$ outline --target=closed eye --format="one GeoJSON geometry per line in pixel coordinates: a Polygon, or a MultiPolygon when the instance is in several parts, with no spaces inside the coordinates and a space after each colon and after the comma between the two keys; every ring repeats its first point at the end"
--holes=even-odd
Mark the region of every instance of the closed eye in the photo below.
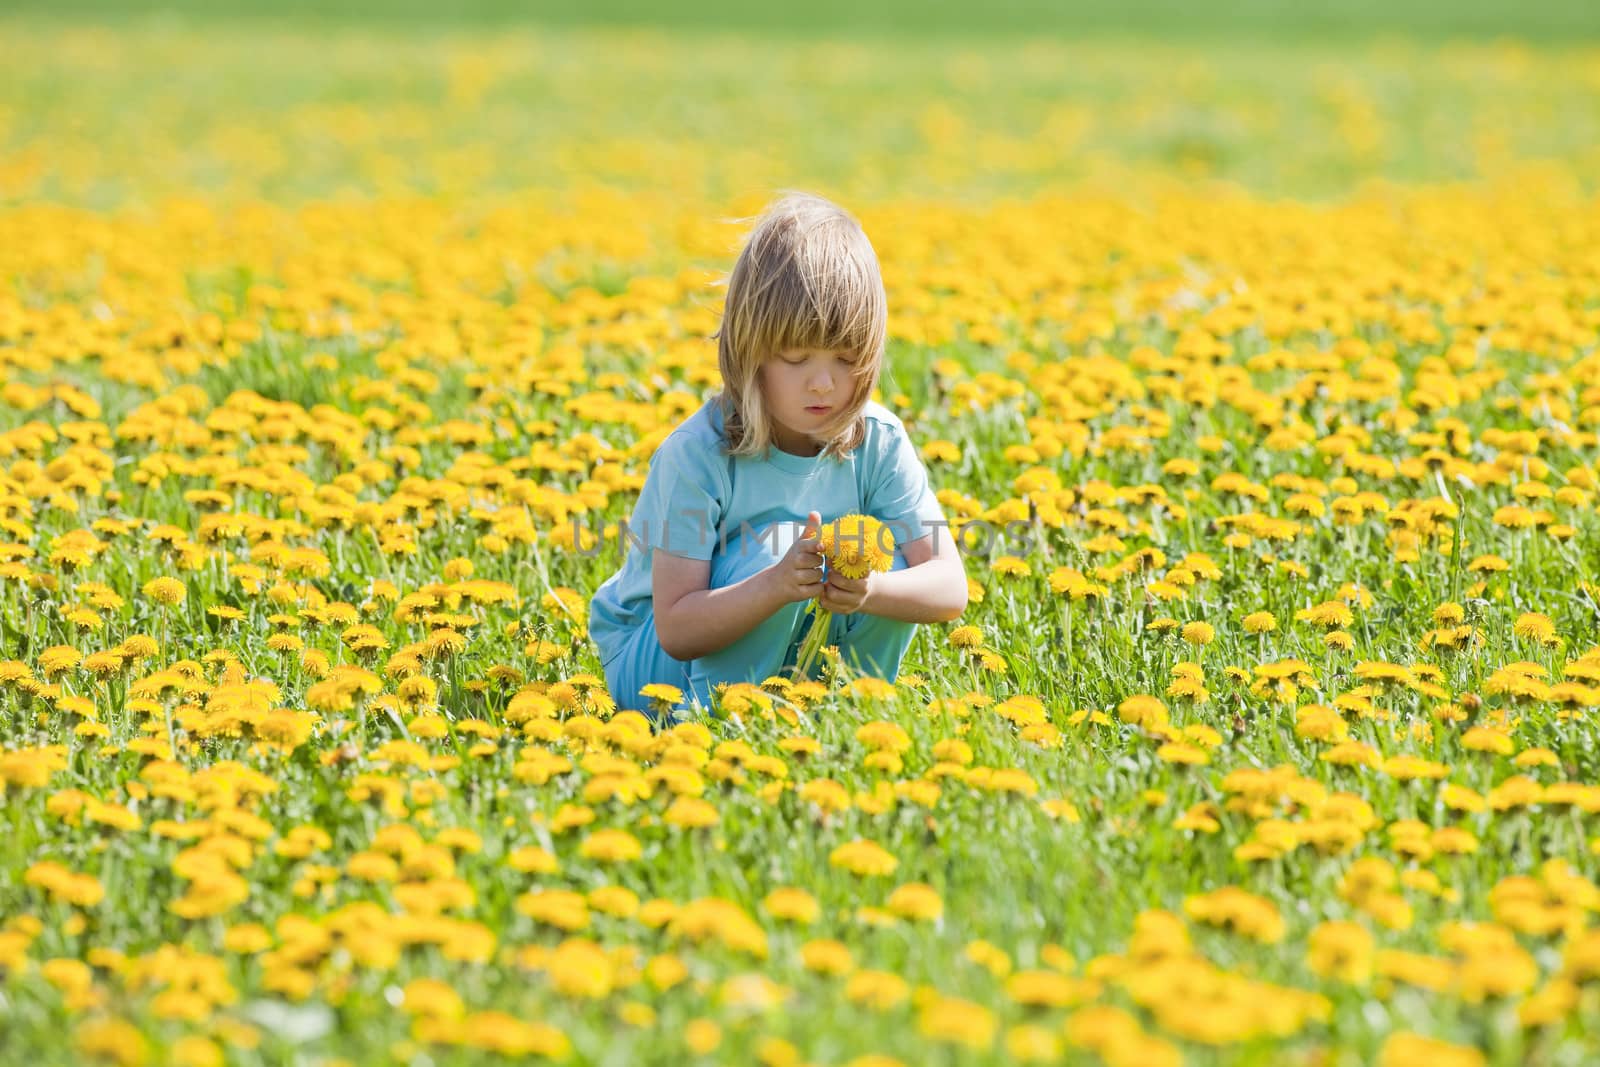
{"type": "MultiPolygon", "coordinates": [[[[852,368],[861,365],[858,355],[854,353],[845,354],[835,354],[833,358],[838,362],[852,368]]],[[[797,358],[791,358],[781,355],[777,357],[783,362],[792,366],[801,366],[809,361],[812,354],[808,353],[797,358]]]]}

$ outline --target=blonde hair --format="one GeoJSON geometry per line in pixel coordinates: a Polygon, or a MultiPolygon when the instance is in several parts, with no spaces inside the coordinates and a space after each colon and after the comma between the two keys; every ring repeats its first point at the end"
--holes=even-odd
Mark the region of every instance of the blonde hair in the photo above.
{"type": "Polygon", "coordinates": [[[817,195],[791,192],[769,206],[758,219],[729,276],[723,318],[717,334],[727,450],[731,455],[762,456],[772,444],[771,424],[760,394],[759,367],[781,351],[797,348],[849,351],[854,358],[852,396],[833,422],[821,453],[841,459],[866,438],[862,411],[879,381],[887,330],[887,301],[875,251],[858,221],[838,205],[817,195]]]}

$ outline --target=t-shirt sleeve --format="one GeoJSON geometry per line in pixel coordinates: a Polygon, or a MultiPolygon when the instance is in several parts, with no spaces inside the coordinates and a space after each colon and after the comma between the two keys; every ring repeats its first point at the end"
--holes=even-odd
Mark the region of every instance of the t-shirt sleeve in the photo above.
{"type": "Polygon", "coordinates": [[[675,434],[668,437],[654,455],[631,522],[630,535],[635,542],[679,556],[702,560],[711,559],[728,492],[722,472],[727,459],[689,434],[675,434]]]}
{"type": "Polygon", "coordinates": [[[927,470],[903,426],[894,425],[883,444],[866,502],[866,511],[888,526],[897,544],[916,540],[934,533],[943,521],[943,512],[931,486],[927,470]]]}

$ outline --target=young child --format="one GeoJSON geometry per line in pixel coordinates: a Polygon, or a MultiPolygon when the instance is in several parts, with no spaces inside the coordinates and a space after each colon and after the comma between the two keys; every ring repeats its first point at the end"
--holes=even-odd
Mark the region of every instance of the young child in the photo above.
{"type": "Polygon", "coordinates": [[[677,427],[656,451],[628,526],[623,565],[592,598],[589,627],[617,708],[649,709],[640,690],[653,682],[683,690],[686,702],[710,708],[713,689],[722,683],[761,682],[793,664],[811,617],[805,610],[812,598],[835,614],[828,640],[855,669],[893,681],[918,622],[950,621],[966,610],[965,568],[920,459],[899,417],[869,398],[879,381],[886,336],[887,302],[875,252],[856,219],[821,197],[792,193],[770,206],[758,221],[730,274],[718,343],[723,390],[677,427]],[[820,526],[852,512],[871,515],[887,525],[896,540],[893,569],[855,581],[824,572],[817,534],[820,526]]]}

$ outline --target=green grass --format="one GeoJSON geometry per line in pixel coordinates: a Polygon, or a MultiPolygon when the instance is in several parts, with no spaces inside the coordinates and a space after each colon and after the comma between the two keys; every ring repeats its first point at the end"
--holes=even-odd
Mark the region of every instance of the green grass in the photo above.
{"type": "MultiPolygon", "coordinates": [[[[716,1062],[754,1063],[773,1037],[827,1067],[872,1050],[917,1066],[1010,1062],[1003,1030],[1028,1023],[1059,1033],[1076,1008],[1025,1008],[967,950],[980,938],[1034,969],[1054,944],[1087,969],[1126,955],[1138,917],[1228,884],[1259,894],[1285,921],[1272,945],[1192,921],[1193,946],[1229,974],[1327,996],[1331,1015],[1278,1038],[1182,1046],[1190,1067],[1357,1067],[1407,1029],[1476,1047],[1494,1067],[1588,1067],[1600,1047],[1593,982],[1560,1026],[1520,1028],[1519,1000],[1338,981],[1308,964],[1311,932],[1327,919],[1363,923],[1383,949],[1445,954],[1454,923],[1506,922],[1493,891],[1557,858],[1594,877],[1596,817],[1558,803],[1459,813],[1428,783],[1321,760],[1329,745],[1294,732],[1296,707],[1359,693],[1362,660],[1437,666],[1447,697],[1388,685],[1347,729],[1386,755],[1435,759],[1481,794],[1524,772],[1547,784],[1600,778],[1592,715],[1487,693],[1492,671],[1525,660],[1556,678],[1599,639],[1600,516],[1593,500],[1529,499],[1576,529],[1570,541],[1496,524],[1513,485],[1378,474],[1309,444],[1268,443],[1275,426],[1363,430],[1362,453],[1419,460],[1458,419],[1474,437],[1461,457],[1558,490],[1593,481],[1595,405],[1600,94],[1584,7],[1399,4],[1332,7],[998,6],[649,9],[647,29],[618,29],[621,4],[526,11],[402,3],[315,19],[294,4],[185,9],[179,17],[13,4],[0,33],[0,463],[0,658],[40,667],[52,645],[107,650],[146,633],[161,650],[106,681],[69,669],[55,683],[89,700],[110,735],[13,681],[0,686],[0,749],[66,744],[68,763],[46,786],[0,793],[0,1064],[86,1062],[72,1042],[101,1013],[129,1018],[157,1064],[222,1020],[255,1023],[260,1045],[228,1049],[233,1064],[478,1064],[494,1057],[417,1039],[397,995],[414,978],[446,982],[467,1007],[560,1026],[581,1064],[680,1067],[692,1019],[725,1027],[716,1062]],[[701,782],[722,823],[692,832],[663,824],[668,789],[633,804],[596,800],[592,827],[553,834],[547,821],[607,769],[587,741],[524,736],[506,709],[521,684],[548,688],[601,665],[580,624],[540,602],[551,585],[590,595],[621,559],[563,550],[546,493],[582,493],[643,458],[591,457],[561,472],[533,464],[584,432],[625,447],[704,383],[714,288],[679,272],[727,269],[737,216],[783,186],[816,186],[859,210],[889,275],[894,331],[884,389],[918,442],[955,441],[963,459],[933,465],[933,484],[998,507],[1035,464],[1007,447],[1081,429],[1091,446],[1039,462],[1077,495],[1016,577],[975,551],[965,563],[985,593],[965,613],[1005,668],[983,669],[936,624],[918,629],[895,700],[827,696],[795,727],[753,715],[708,726],[778,759],[794,787],[831,777],[856,799],[846,811],[758,793],[767,778],[701,782]],[[640,983],[588,1000],[508,956],[463,961],[428,943],[399,945],[392,964],[352,962],[347,943],[303,961],[317,986],[300,1002],[272,986],[283,959],[226,945],[229,926],[330,922],[372,905],[387,937],[406,908],[393,884],[356,877],[351,860],[397,821],[426,838],[469,827],[483,844],[451,861],[476,898],[448,912],[512,952],[555,948],[567,935],[516,910],[522,892],[617,885],[682,904],[715,894],[755,917],[770,938],[767,958],[606,915],[582,932],[608,948],[683,955],[691,980],[664,993],[640,983]],[[420,667],[438,685],[437,708],[332,707],[314,693],[314,662],[267,642],[280,625],[338,665],[362,662],[325,600],[379,627],[391,646],[371,660],[393,705],[408,665],[384,661],[446,620],[399,617],[374,584],[433,595],[460,557],[522,600],[460,607],[468,648],[420,667]],[[1358,794],[1378,820],[1350,851],[1238,858],[1263,819],[1227,805],[1228,775],[1285,764],[1309,787],[1358,794]],[[859,963],[992,1010],[1003,1037],[973,1052],[928,1037],[913,1003],[872,1012],[800,961],[811,938],[842,939],[859,963]],[[1453,532],[1400,559],[1397,515],[1308,518],[1295,539],[1228,546],[1224,523],[1247,511],[1288,517],[1298,476],[1331,502],[1344,475],[1396,506],[1448,492],[1463,507],[1453,532]],[[113,948],[169,974],[175,947],[213,956],[239,999],[172,1019],[147,985],[102,966],[92,975],[104,1007],[70,1008],[45,969],[113,948]],[[262,841],[224,833],[212,801],[146,793],[170,768],[127,744],[172,739],[174,765],[198,775],[241,761],[280,788],[237,804],[270,824],[262,841]],[[312,736],[280,756],[218,720],[227,697],[221,652],[279,688],[273,707],[320,710],[312,736]],[[1167,763],[1160,736],[1118,718],[1127,696],[1166,693],[1180,662],[1200,663],[1210,700],[1168,699],[1174,726],[1216,730],[1209,766],[1167,763]],[[1025,771],[1039,796],[996,793],[946,776],[934,808],[863,803],[878,784],[919,779],[958,733],[980,767],[1025,771]],[[194,919],[175,911],[199,846],[154,831],[163,818],[205,829],[208,848],[244,850],[248,899],[194,919]],[[1456,901],[1407,885],[1415,922],[1391,930],[1339,891],[1353,861],[1375,858],[1439,879],[1456,901]],[[1091,572],[1147,547],[1166,554],[1156,571],[1111,577],[1100,600],[1071,602],[1049,589],[1057,565],[1091,572]],[[952,397],[981,380],[1023,381],[1016,354],[1069,373],[1073,401],[1034,381],[1018,395],[963,410],[952,397]],[[1340,652],[1295,614],[1348,583],[1371,592],[1340,652]],[[214,501],[260,525],[222,536],[186,571],[155,527],[199,532],[214,501]],[[857,915],[913,880],[942,897],[939,921],[875,926],[857,915]],[[1399,851],[1386,823],[1470,829],[1478,852],[1418,859],[1399,851]],[[45,859],[98,878],[105,901],[76,909],[24,880],[45,859]],[[1462,746],[1464,729],[1502,717],[1517,748],[1547,747],[1555,765],[1528,767],[1462,746]],[[324,553],[327,575],[269,572],[254,592],[239,568],[281,544],[324,553]],[[1460,602],[1483,645],[1459,654],[1422,645],[1441,602],[1460,602]],[[868,767],[857,727],[890,720],[910,737],[900,774],[868,767]],[[1499,377],[1448,401],[1436,368],[1454,339],[1499,377]],[[1302,658],[1314,679],[1282,703],[1229,673],[1302,658]],[[862,836],[900,861],[892,877],[855,877],[830,865],[833,848],[862,836]],[[135,681],[176,663],[216,691],[133,705],[135,681]],[[765,893],[786,884],[816,895],[818,922],[799,930],[763,912],[765,893]],[[1222,571],[1171,602],[1146,588],[1195,550],[1222,571]],[[628,828],[644,854],[620,867],[581,855],[580,841],[597,828],[628,828]],[[728,1004],[723,983],[758,972],[791,992],[771,1013],[728,1004]],[[1029,739],[984,701],[1036,696],[1060,738],[1029,739]],[[73,789],[137,812],[141,827],[118,831],[73,819],[73,789]],[[1095,485],[1121,487],[1124,546],[1087,547],[1103,530],[1095,485]],[[424,747],[457,766],[393,764],[378,749],[440,727],[424,747]],[[278,852],[291,828],[322,826],[332,847],[302,860],[278,852]],[[101,428],[32,390],[64,385],[100,403],[101,428]],[[532,844],[559,854],[557,875],[510,870],[507,855],[532,844]],[[543,748],[578,766],[535,785],[515,767],[543,748]],[[1525,611],[1547,612],[1564,645],[1540,646],[1511,628],[1525,611]],[[1203,650],[1150,626],[1164,615],[1217,627],[1203,650]],[[81,569],[51,557],[87,528],[106,549],[81,569]],[[104,459],[105,477],[53,500],[50,480],[104,459]],[[1225,471],[1273,486],[1259,502],[1208,488],[1225,471]],[[492,523],[525,512],[538,537],[490,546],[492,523]],[[68,613],[99,590],[121,595],[86,633],[68,613]],[[166,609],[141,589],[159,575],[182,579],[187,599],[166,609]],[[1544,471],[1491,432],[1537,430],[1544,471]],[[354,789],[376,778],[408,792],[399,814],[354,789]],[[263,333],[223,347],[204,340],[211,317],[263,333]],[[574,365],[584,410],[538,388],[574,365]],[[504,729],[497,749],[471,756],[470,718],[504,729]],[[1218,806],[1214,835],[1174,824],[1201,803],[1218,806]],[[1511,563],[1505,574],[1468,573],[1465,561],[1492,551],[1511,563]],[[421,498],[458,475],[474,490],[443,504],[421,498]],[[326,406],[369,421],[335,442],[326,406]],[[1278,631],[1247,635],[1241,616],[1273,610],[1278,631]],[[779,755],[795,732],[817,739],[816,756],[779,755]],[[1070,799],[1082,821],[1051,819],[1043,799],[1070,799]],[[1180,354],[1205,330],[1220,343],[1213,357],[1180,354]],[[1105,385],[1103,360],[1137,368],[1130,382],[1105,385]],[[462,464],[469,450],[498,465],[493,482],[462,464]],[[1482,33],[1554,38],[1550,44],[1460,39],[1482,33]],[[1445,718],[1445,699],[1475,706],[1465,723],[1445,718]],[[1443,337],[1409,336],[1419,312],[1443,337]],[[1187,515],[1144,498],[1155,484],[1187,515]],[[530,637],[564,650],[544,663],[530,637]]],[[[1518,930],[1544,984],[1562,974],[1566,934],[1518,930]]],[[[1097,998],[1170,1038],[1169,1020],[1111,978],[1097,998]]],[[[579,513],[588,530],[628,517],[634,493],[621,487],[579,513]]],[[[1314,805],[1280,801],[1273,817],[1314,819],[1314,805]]],[[[648,772],[667,754],[617,747],[648,772]]]]}
{"type": "MultiPolygon", "coordinates": [[[[1340,198],[1370,180],[1441,181],[1509,175],[1525,161],[1569,160],[1578,182],[1600,175],[1600,98],[1590,50],[1487,43],[1213,42],[1200,47],[1171,39],[1092,42],[1036,36],[1021,44],[981,40],[756,41],[728,34],[521,27],[430,30],[388,24],[318,30],[224,22],[204,28],[143,22],[116,30],[0,20],[0,48],[18,60],[0,86],[0,151],[12,170],[0,173],[0,204],[48,200],[98,208],[196,197],[229,203],[256,195],[281,203],[417,192],[487,211],[498,194],[544,196],[556,212],[577,187],[605,186],[628,198],[648,194],[665,214],[690,196],[751,211],[775,188],[808,187],[857,203],[916,196],[979,203],[1059,186],[1088,186],[1115,197],[1150,191],[1150,176],[1236,183],[1270,196],[1340,198]]],[[[619,256],[591,256],[582,268],[600,285],[616,284],[619,256]]]]}
{"type": "Polygon", "coordinates": [[[805,36],[862,35],[887,38],[1046,35],[1074,36],[1131,35],[1188,39],[1251,37],[1271,39],[1346,40],[1401,34],[1427,39],[1446,37],[1513,37],[1555,42],[1600,38],[1600,8],[1583,0],[1394,0],[1304,0],[1236,0],[1204,5],[1182,0],[991,0],[987,2],[895,0],[815,0],[807,4],[754,3],[731,0],[676,4],[653,0],[462,0],[453,4],[422,0],[229,0],[221,4],[197,0],[133,3],[122,0],[10,0],[9,9],[53,16],[131,21],[166,17],[210,23],[246,18],[289,24],[330,23],[448,26],[643,26],[699,31],[734,31],[805,36]]]}

